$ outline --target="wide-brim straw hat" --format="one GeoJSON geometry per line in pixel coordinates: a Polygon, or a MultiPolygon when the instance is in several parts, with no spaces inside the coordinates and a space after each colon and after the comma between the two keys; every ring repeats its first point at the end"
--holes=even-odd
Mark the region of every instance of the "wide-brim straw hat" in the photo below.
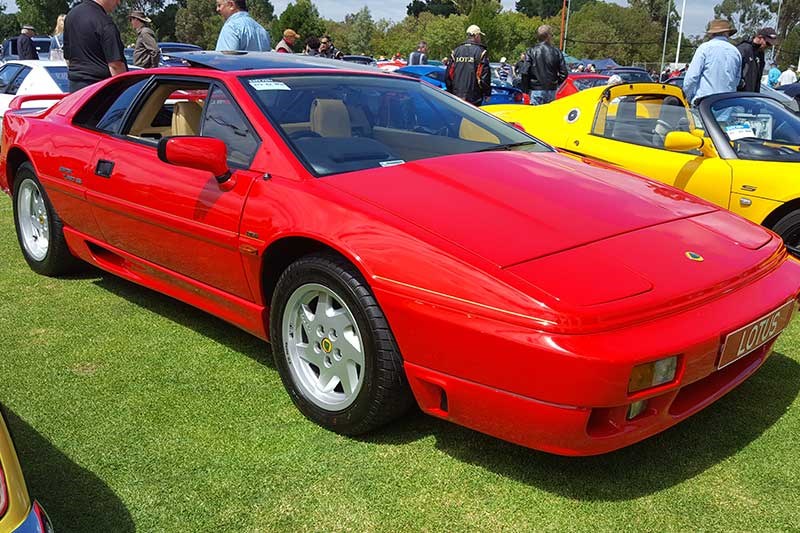
{"type": "Polygon", "coordinates": [[[152,22],[151,19],[146,16],[145,15],[143,11],[135,10],[129,13],[128,17],[137,19],[143,22],[148,24],[152,22]]]}
{"type": "Polygon", "coordinates": [[[730,37],[736,33],[736,30],[728,20],[720,19],[716,19],[711,21],[709,25],[706,33],[709,35],[713,35],[726,34],[730,37]]]}

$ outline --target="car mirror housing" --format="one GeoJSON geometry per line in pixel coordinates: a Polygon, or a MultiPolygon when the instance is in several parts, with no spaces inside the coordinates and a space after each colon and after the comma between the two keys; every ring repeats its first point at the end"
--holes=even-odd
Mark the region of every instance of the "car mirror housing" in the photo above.
{"type": "Polygon", "coordinates": [[[160,160],[173,165],[211,172],[222,189],[225,184],[229,184],[232,175],[227,164],[227,148],[224,142],[216,138],[197,136],[173,136],[161,138],[158,145],[158,156],[160,160]]]}
{"type": "Polygon", "coordinates": [[[667,133],[664,143],[664,149],[672,151],[685,152],[702,148],[704,141],[703,139],[688,132],[675,131],[667,133]]]}

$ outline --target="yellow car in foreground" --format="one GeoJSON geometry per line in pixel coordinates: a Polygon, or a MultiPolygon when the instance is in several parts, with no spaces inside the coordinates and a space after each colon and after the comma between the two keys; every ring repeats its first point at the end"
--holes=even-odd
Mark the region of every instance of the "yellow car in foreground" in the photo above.
{"type": "Polygon", "coordinates": [[[592,88],[542,106],[497,105],[481,108],[507,121],[520,125],[530,134],[564,151],[614,165],[672,185],[706,199],[771,229],[783,237],[790,252],[800,258],[800,118],[773,99],[756,93],[725,93],[704,98],[694,109],[688,106],[680,88],[656,83],[641,83],[592,88]]]}
{"type": "Polygon", "coordinates": [[[41,506],[30,498],[23,476],[22,472],[8,428],[2,406],[0,406],[0,533],[51,533],[53,529],[47,516],[41,506]]]}

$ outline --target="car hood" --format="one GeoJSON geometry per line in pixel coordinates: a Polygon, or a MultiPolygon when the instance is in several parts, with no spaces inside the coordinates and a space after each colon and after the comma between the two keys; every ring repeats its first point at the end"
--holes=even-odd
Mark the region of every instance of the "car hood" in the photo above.
{"type": "Polygon", "coordinates": [[[599,168],[556,153],[536,153],[517,151],[475,153],[427,159],[387,168],[372,169],[324,178],[326,183],[385,210],[501,267],[505,267],[637,230],[717,210],[715,206],[671,187],[624,172],[599,168]]]}

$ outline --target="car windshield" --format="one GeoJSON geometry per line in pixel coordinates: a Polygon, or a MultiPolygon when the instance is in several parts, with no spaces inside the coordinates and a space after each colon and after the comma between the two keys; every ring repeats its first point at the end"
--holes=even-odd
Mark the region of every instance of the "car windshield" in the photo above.
{"type": "Polygon", "coordinates": [[[772,99],[761,97],[734,97],[716,101],[710,108],[712,116],[728,139],[740,159],[770,161],[800,162],[800,118],[772,99]]]}
{"type": "Polygon", "coordinates": [[[513,127],[441,91],[422,83],[386,76],[312,74],[277,76],[253,76],[242,78],[243,83],[273,124],[277,127],[300,158],[312,172],[319,176],[366,169],[399,165],[415,160],[494,149],[537,151],[551,151],[548,147],[513,127]]]}
{"type": "Polygon", "coordinates": [[[44,68],[53,80],[57,85],[62,92],[67,93],[69,92],[69,88],[68,73],[66,66],[49,66],[44,68]]]}

